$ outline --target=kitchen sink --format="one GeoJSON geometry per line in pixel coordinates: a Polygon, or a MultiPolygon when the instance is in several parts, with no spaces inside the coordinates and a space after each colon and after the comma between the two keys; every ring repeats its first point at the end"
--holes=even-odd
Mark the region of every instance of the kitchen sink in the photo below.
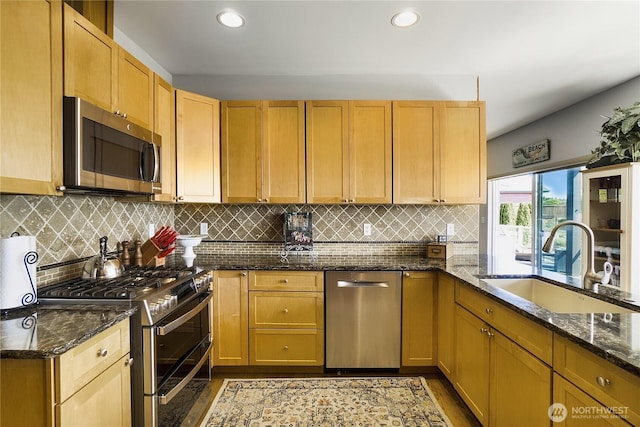
{"type": "Polygon", "coordinates": [[[610,303],[540,280],[533,278],[488,278],[482,280],[490,285],[518,296],[535,304],[557,313],[632,313],[635,311],[610,303]]]}

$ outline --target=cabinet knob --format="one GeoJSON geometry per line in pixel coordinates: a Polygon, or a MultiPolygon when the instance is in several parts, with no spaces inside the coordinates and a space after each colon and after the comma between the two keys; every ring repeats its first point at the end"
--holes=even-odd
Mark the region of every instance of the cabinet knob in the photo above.
{"type": "Polygon", "coordinates": [[[284,351],[288,351],[288,349],[289,349],[287,345],[286,344],[283,348],[284,351]]]}
{"type": "Polygon", "coordinates": [[[283,281],[285,284],[289,282],[288,279],[283,279],[283,281]]]}
{"type": "Polygon", "coordinates": [[[603,387],[607,386],[611,384],[611,381],[607,378],[601,376],[597,376],[596,379],[597,384],[603,387]]]}
{"type": "Polygon", "coordinates": [[[108,350],[105,348],[103,348],[98,350],[97,355],[99,357],[106,357],[108,353],[108,350]]]}
{"type": "Polygon", "coordinates": [[[58,186],[56,188],[57,191],[61,191],[62,192],[66,191],[66,186],[62,185],[58,186]]]}
{"type": "Polygon", "coordinates": [[[406,272],[404,272],[404,277],[410,277],[410,273],[406,272]]]}
{"type": "Polygon", "coordinates": [[[488,333],[490,331],[486,328],[482,327],[481,329],[480,327],[480,332],[484,334],[488,333]]]}
{"type": "Polygon", "coordinates": [[[133,358],[129,358],[129,359],[125,361],[125,366],[129,367],[133,366],[134,362],[134,359],[133,358]]]}
{"type": "Polygon", "coordinates": [[[247,273],[246,272],[242,272],[241,275],[242,277],[246,277],[247,275],[247,273]]]}
{"type": "Polygon", "coordinates": [[[289,308],[284,308],[283,313],[287,314],[289,312],[288,309],[289,308]]]}
{"type": "Polygon", "coordinates": [[[117,110],[113,113],[115,114],[119,116],[120,116],[120,110],[117,110]]]}
{"type": "Polygon", "coordinates": [[[122,116],[122,117],[126,119],[127,117],[127,113],[123,113],[122,116]]]}
{"type": "Polygon", "coordinates": [[[264,198],[266,199],[263,199],[264,203],[268,203],[268,198],[264,198]]]}
{"type": "Polygon", "coordinates": [[[485,312],[488,314],[492,314],[493,312],[494,311],[490,308],[485,308],[485,312]]]}
{"type": "Polygon", "coordinates": [[[177,200],[181,201],[184,200],[184,196],[178,196],[177,200]]]}
{"type": "Polygon", "coordinates": [[[446,199],[441,199],[440,202],[442,203],[446,203],[446,199]]]}
{"type": "Polygon", "coordinates": [[[348,203],[349,201],[349,199],[344,199],[343,202],[348,203]]]}
{"type": "Polygon", "coordinates": [[[259,199],[258,197],[257,202],[261,203],[263,201],[260,197],[259,199]]]}

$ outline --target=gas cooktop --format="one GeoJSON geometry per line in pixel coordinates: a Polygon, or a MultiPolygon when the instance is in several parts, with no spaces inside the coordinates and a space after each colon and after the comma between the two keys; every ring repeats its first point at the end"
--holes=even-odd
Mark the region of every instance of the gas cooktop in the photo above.
{"type": "Polygon", "coordinates": [[[38,298],[45,299],[52,298],[59,299],[113,299],[132,300],[139,299],[160,288],[168,286],[174,282],[180,282],[195,277],[199,272],[195,268],[181,267],[129,267],[123,275],[113,279],[75,278],[44,287],[38,290],[38,298]]]}

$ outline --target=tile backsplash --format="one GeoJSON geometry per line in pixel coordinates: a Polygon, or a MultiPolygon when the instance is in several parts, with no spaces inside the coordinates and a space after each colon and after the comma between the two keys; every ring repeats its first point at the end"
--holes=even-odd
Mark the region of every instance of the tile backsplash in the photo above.
{"type": "Polygon", "coordinates": [[[283,217],[285,212],[311,212],[313,216],[314,249],[322,253],[356,253],[371,254],[397,252],[406,253],[445,232],[447,222],[455,224],[454,246],[466,253],[476,251],[479,232],[478,205],[437,206],[415,205],[261,205],[183,204],[178,205],[125,201],[108,197],[70,195],[58,197],[17,195],[0,195],[0,236],[5,237],[16,231],[23,235],[34,235],[37,240],[39,278],[46,274],[50,281],[61,275],[57,273],[52,276],[51,271],[63,269],[67,275],[77,274],[78,265],[73,266],[73,273],[68,273],[73,263],[98,253],[98,238],[106,235],[109,239],[109,251],[114,251],[118,241],[139,239],[146,240],[148,224],[173,226],[181,234],[199,234],[199,223],[206,222],[209,226],[208,236],[198,250],[204,254],[231,253],[278,252],[283,238],[283,217]],[[372,225],[372,236],[364,236],[362,229],[364,222],[372,225]]]}

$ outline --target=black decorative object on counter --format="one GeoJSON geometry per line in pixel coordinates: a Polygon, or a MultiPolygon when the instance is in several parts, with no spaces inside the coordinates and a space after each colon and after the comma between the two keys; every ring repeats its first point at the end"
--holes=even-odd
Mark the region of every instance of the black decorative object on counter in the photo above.
{"type": "Polygon", "coordinates": [[[312,212],[296,212],[294,213],[285,213],[284,226],[285,251],[309,251],[313,250],[312,212]]]}

